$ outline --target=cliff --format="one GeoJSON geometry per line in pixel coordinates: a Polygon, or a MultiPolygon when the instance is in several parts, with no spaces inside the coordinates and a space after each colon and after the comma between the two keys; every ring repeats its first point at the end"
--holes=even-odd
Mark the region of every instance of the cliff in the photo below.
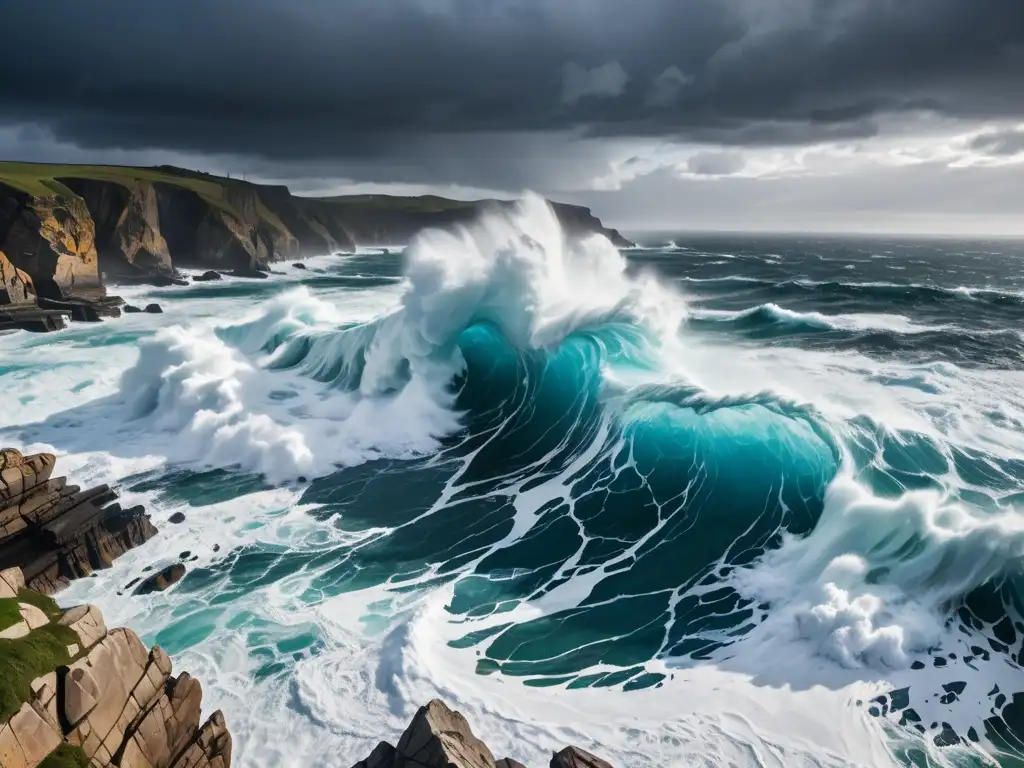
{"type": "MultiPolygon", "coordinates": [[[[63,316],[88,322],[119,314],[119,300],[105,296],[105,284],[123,282],[165,283],[175,279],[176,268],[212,269],[259,277],[271,262],[353,250],[358,246],[404,244],[424,227],[446,227],[470,222],[487,209],[512,205],[506,200],[457,201],[433,196],[411,197],[368,195],[313,199],[292,195],[286,187],[254,184],[166,166],[152,168],[14,163],[0,163],[0,327],[50,330],[63,325],[63,316]]],[[[571,236],[601,232],[618,246],[632,245],[615,230],[608,229],[586,208],[553,202],[557,216],[571,236]]]]}
{"type": "Polygon", "coordinates": [[[115,558],[155,535],[156,531],[142,507],[123,509],[116,501],[116,493],[106,485],[84,490],[67,482],[65,477],[52,478],[56,460],[52,453],[23,456],[14,449],[0,450],[0,568],[19,567],[33,590],[49,594],[67,585],[70,580],[86,576],[97,569],[109,567],[115,558]]]}
{"type": "Polygon", "coordinates": [[[50,599],[27,588],[20,569],[0,571],[0,765],[4,768],[87,768],[91,766],[122,766],[126,768],[230,768],[232,744],[222,713],[216,712],[200,726],[202,691],[200,683],[185,672],[173,677],[171,660],[157,645],[148,650],[134,632],[126,629],[107,630],[101,612],[92,605],[62,610],[50,599]]]}

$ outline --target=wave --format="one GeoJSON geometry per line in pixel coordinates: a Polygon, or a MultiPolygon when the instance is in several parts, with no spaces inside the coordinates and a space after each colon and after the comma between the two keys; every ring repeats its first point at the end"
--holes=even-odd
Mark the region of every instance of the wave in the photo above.
{"type": "MultiPolygon", "coordinates": [[[[303,479],[301,500],[317,517],[332,518],[339,540],[298,555],[244,549],[223,569],[256,570],[271,557],[281,570],[305,572],[303,589],[328,601],[358,591],[383,591],[403,617],[380,669],[389,696],[414,683],[404,660],[414,622],[437,657],[468,659],[475,675],[511,681],[516,691],[543,688],[657,696],[693,671],[709,666],[782,691],[873,686],[872,696],[906,685],[917,718],[982,732],[992,751],[997,737],[985,721],[1002,706],[984,695],[939,702],[935,675],[917,675],[924,663],[979,691],[996,675],[1018,676],[1016,647],[997,651],[988,640],[1014,621],[1021,598],[1012,587],[994,597],[995,612],[960,610],[1016,576],[1024,549],[1024,527],[1014,505],[1024,492],[1014,456],[952,444],[948,433],[960,427],[962,412],[936,414],[940,428],[895,428],[884,412],[847,414],[760,384],[765,370],[735,367],[735,348],[711,349],[701,365],[682,328],[699,323],[918,336],[939,331],[896,315],[799,313],[769,302],[737,313],[694,309],[651,276],[631,274],[622,255],[602,237],[569,243],[544,200],[529,196],[516,209],[451,232],[425,232],[406,250],[403,292],[395,308],[368,322],[349,322],[340,309],[300,288],[273,297],[243,322],[171,327],[142,342],[138,362],[125,373],[105,415],[170,460],[259,473],[273,484],[303,479]],[[716,371],[740,371],[732,388],[705,384],[716,371]],[[963,647],[989,647],[989,665],[963,647]],[[430,605],[401,602],[419,591],[430,605]]],[[[222,576],[221,601],[250,593],[254,580],[222,576]]],[[[929,735],[913,744],[940,764],[949,763],[929,735]]],[[[426,662],[415,672],[436,688],[448,686],[426,662]]],[[[908,708],[885,707],[894,728],[908,708]]],[[[323,698],[309,691],[309,708],[324,711],[323,698]]],[[[867,710],[847,708],[844,718],[867,719],[867,710]]],[[[366,622],[390,619],[370,611],[366,622]]]]}
{"type": "Polygon", "coordinates": [[[742,275],[705,278],[682,276],[679,281],[706,284],[717,284],[723,288],[747,288],[751,285],[760,286],[771,291],[774,296],[787,297],[810,295],[826,300],[830,295],[867,296],[873,300],[895,304],[939,303],[951,300],[966,300],[1008,308],[1024,307],[1024,295],[1021,291],[998,288],[955,286],[951,287],[914,283],[896,283],[881,281],[817,281],[805,279],[791,280],[780,280],[742,275]]]}

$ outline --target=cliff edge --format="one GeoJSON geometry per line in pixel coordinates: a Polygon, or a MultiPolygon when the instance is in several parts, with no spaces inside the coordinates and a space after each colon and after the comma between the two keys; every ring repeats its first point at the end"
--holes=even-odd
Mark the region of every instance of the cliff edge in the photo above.
{"type": "MultiPolygon", "coordinates": [[[[13,328],[41,331],[63,328],[64,318],[88,322],[120,314],[120,300],[106,295],[106,284],[142,282],[162,285],[178,280],[177,268],[227,271],[240,276],[261,277],[272,262],[354,250],[359,246],[405,245],[420,229],[468,224],[486,210],[511,206],[512,202],[495,200],[461,201],[432,196],[406,197],[363,195],[322,198],[297,197],[284,186],[262,185],[166,166],[152,168],[0,162],[0,329],[13,328]]],[[[552,202],[552,208],[570,237],[599,233],[621,248],[633,245],[613,229],[606,228],[588,208],[552,202]]]]}

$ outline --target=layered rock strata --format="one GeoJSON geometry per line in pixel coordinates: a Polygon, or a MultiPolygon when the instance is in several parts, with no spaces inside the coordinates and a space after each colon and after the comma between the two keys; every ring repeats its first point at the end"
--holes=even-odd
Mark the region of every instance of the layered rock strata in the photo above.
{"type": "Polygon", "coordinates": [[[109,567],[115,558],[155,536],[156,530],[142,506],[123,509],[116,501],[117,495],[108,485],[83,490],[62,477],[52,478],[56,458],[51,454],[24,455],[13,449],[0,450],[0,568],[17,567],[23,569],[29,588],[49,595],[64,586],[71,580],[91,574],[94,570],[109,567]]]}

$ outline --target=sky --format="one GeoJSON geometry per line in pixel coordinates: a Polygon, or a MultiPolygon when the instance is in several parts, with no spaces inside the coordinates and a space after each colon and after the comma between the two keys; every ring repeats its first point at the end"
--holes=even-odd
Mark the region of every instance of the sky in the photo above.
{"type": "Polygon", "coordinates": [[[145,0],[36,0],[0,3],[0,29],[9,30],[0,49],[0,160],[176,165],[288,185],[300,195],[376,192],[512,197],[526,189],[589,206],[609,224],[625,230],[752,230],[1024,235],[1024,0],[145,0]]]}

